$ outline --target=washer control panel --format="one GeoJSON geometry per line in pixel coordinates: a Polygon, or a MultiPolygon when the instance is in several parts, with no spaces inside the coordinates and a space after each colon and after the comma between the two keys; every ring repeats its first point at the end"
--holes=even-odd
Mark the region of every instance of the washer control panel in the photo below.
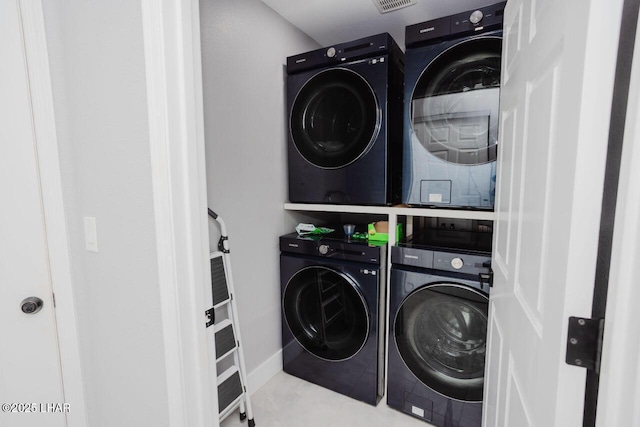
{"type": "Polygon", "coordinates": [[[281,253],[290,253],[316,257],[320,259],[328,258],[378,264],[386,259],[386,246],[369,246],[367,242],[352,241],[341,238],[324,237],[320,239],[316,238],[308,238],[302,237],[294,232],[280,237],[280,247],[281,253]]]}
{"type": "Polygon", "coordinates": [[[490,256],[450,252],[445,252],[433,251],[433,269],[470,274],[474,274],[485,273],[490,266],[491,260],[490,256]]]}
{"type": "Polygon", "coordinates": [[[453,251],[438,250],[433,247],[392,246],[391,251],[391,260],[393,264],[437,270],[475,275],[487,272],[491,265],[491,258],[490,253],[477,252],[453,251]]]}

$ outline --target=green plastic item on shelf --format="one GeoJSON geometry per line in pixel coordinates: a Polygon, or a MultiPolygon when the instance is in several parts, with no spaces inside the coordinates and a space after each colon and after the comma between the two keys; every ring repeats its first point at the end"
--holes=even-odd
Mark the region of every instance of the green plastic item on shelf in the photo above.
{"type": "Polygon", "coordinates": [[[351,239],[356,240],[363,241],[367,241],[369,236],[367,235],[369,234],[365,233],[355,232],[351,237],[351,239]]]}
{"type": "Polygon", "coordinates": [[[319,235],[328,234],[336,230],[330,228],[324,227],[317,227],[312,224],[301,223],[296,226],[296,231],[300,236],[319,235]]]}
{"type": "MultiPolygon", "coordinates": [[[[388,242],[388,232],[380,232],[376,230],[376,223],[369,223],[368,226],[369,242],[380,242],[384,243],[388,242]]],[[[396,244],[400,241],[403,236],[403,228],[402,224],[397,224],[396,227],[396,244]]],[[[385,226],[389,224],[383,221],[382,223],[385,223],[385,226]]]]}

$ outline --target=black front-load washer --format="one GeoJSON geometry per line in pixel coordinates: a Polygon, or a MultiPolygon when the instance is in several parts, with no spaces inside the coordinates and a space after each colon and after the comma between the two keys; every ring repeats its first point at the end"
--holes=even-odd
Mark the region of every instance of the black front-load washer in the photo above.
{"type": "Polygon", "coordinates": [[[481,423],[488,314],[489,285],[487,281],[490,264],[490,252],[447,249],[411,244],[392,248],[392,263],[390,287],[390,320],[387,401],[389,406],[440,427],[479,427],[481,423]]]}
{"type": "Polygon", "coordinates": [[[305,53],[287,58],[288,131],[288,153],[289,200],[293,202],[383,205],[399,201],[401,196],[402,151],[402,119],[403,53],[388,33],[386,33],[305,53]]]}
{"type": "Polygon", "coordinates": [[[496,162],[499,120],[499,102],[501,71],[503,3],[406,27],[406,48],[404,123],[403,202],[412,205],[482,209],[493,209],[495,196],[496,162]]]}
{"type": "Polygon", "coordinates": [[[337,392],[373,405],[377,404],[384,392],[384,328],[378,325],[385,320],[383,291],[385,280],[385,260],[386,246],[379,247],[337,238],[305,238],[293,233],[280,237],[281,259],[282,318],[283,366],[285,372],[337,392]]]}

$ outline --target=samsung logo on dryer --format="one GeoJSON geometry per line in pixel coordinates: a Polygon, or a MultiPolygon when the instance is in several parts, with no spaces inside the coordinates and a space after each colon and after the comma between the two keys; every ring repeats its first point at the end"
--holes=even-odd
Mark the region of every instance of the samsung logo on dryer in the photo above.
{"type": "Polygon", "coordinates": [[[425,28],[420,30],[420,34],[422,34],[436,30],[435,29],[435,27],[427,27],[429,28],[425,28]]]}

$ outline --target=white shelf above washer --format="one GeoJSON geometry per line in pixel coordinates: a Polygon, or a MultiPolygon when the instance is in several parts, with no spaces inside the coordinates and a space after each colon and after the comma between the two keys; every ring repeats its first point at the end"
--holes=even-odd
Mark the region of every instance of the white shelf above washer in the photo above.
{"type": "Polygon", "coordinates": [[[378,206],[344,205],[314,204],[297,203],[284,203],[284,209],[291,211],[324,212],[367,214],[378,214],[400,216],[429,217],[454,218],[457,219],[495,220],[495,213],[492,211],[455,210],[453,209],[429,208],[402,207],[396,206],[378,206]]]}

